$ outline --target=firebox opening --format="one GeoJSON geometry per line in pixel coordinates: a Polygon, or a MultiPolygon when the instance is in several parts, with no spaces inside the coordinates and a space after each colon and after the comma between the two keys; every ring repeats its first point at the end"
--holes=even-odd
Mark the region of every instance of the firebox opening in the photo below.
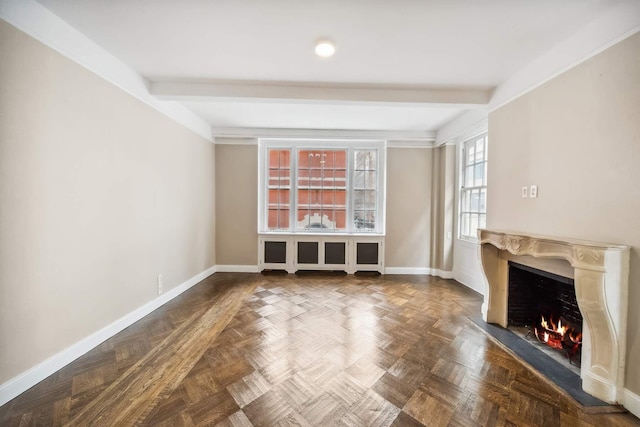
{"type": "Polygon", "coordinates": [[[535,345],[559,362],[572,368],[575,372],[579,373],[581,354],[581,334],[583,319],[578,306],[573,279],[561,276],[524,265],[509,261],[509,274],[508,278],[509,292],[507,314],[508,327],[527,341],[535,345]]]}

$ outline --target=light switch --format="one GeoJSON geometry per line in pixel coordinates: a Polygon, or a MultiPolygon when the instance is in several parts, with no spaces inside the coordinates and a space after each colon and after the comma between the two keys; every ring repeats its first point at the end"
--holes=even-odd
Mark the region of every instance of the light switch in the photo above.
{"type": "Polygon", "coordinates": [[[527,198],[528,196],[528,187],[524,186],[523,188],[522,186],[522,198],[527,198]]]}
{"type": "Polygon", "coordinates": [[[537,198],[538,193],[538,189],[537,185],[531,185],[529,193],[531,198],[537,198]]]}

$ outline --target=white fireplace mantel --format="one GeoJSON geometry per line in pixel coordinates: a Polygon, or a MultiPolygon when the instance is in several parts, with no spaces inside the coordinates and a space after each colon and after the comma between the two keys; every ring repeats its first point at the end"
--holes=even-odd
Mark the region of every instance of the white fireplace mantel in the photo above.
{"type": "Polygon", "coordinates": [[[535,257],[538,261],[538,269],[547,260],[551,263],[558,260],[567,261],[572,268],[578,305],[584,320],[583,333],[581,376],[583,390],[604,401],[611,403],[621,403],[623,398],[624,376],[626,347],[627,305],[629,266],[629,250],[628,246],[585,241],[557,237],[539,236],[525,233],[482,229],[477,232],[480,240],[483,269],[488,283],[482,308],[484,321],[507,327],[508,283],[508,260],[520,257],[535,257]]]}

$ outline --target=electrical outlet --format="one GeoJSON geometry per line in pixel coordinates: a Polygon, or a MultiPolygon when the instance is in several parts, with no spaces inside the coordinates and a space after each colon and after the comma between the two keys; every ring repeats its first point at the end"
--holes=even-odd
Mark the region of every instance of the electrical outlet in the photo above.
{"type": "Polygon", "coordinates": [[[162,274],[158,274],[157,278],[158,294],[158,295],[162,294],[163,290],[163,281],[162,274]]]}
{"type": "Polygon", "coordinates": [[[537,198],[538,194],[538,189],[537,185],[532,185],[531,184],[529,193],[531,198],[537,198]]]}
{"type": "Polygon", "coordinates": [[[522,198],[527,198],[528,196],[528,188],[527,186],[523,186],[522,189],[522,198]]]}

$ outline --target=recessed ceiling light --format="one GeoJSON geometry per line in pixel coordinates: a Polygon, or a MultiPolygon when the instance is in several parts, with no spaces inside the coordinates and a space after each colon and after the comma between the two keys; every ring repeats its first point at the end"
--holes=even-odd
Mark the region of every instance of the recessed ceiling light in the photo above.
{"type": "Polygon", "coordinates": [[[315,50],[315,54],[323,58],[327,58],[333,56],[335,52],[335,45],[331,41],[327,40],[320,40],[316,43],[315,50]]]}

